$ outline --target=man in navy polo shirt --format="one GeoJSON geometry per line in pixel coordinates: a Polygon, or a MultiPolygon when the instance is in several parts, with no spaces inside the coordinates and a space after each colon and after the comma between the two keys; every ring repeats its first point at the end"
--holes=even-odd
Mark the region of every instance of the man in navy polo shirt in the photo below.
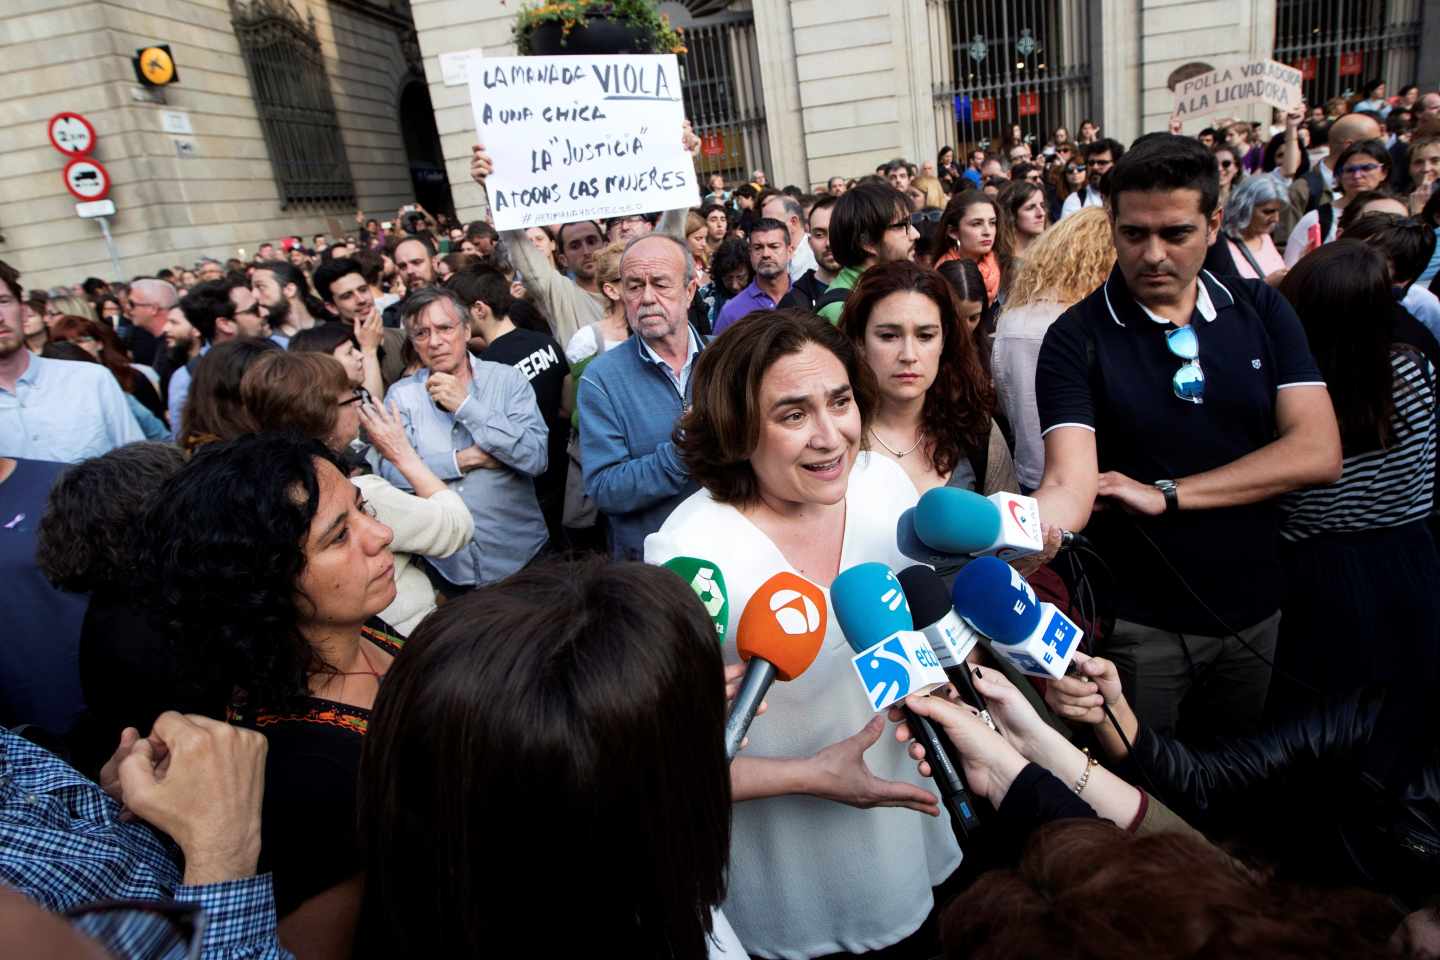
{"type": "Polygon", "coordinates": [[[1045,336],[1037,369],[1037,402],[1045,441],[1046,469],[1036,496],[1047,524],[1086,532],[1115,572],[1116,627],[1099,649],[1116,663],[1126,692],[1142,721],[1160,730],[1174,730],[1184,700],[1187,727],[1209,733],[1244,730],[1259,721],[1270,681],[1281,595],[1275,498],[1292,490],[1336,480],[1341,472],[1341,448],[1333,407],[1291,306],[1263,282],[1228,277],[1222,282],[1200,267],[1220,225],[1217,164],[1194,139],[1156,133],[1139,139],[1108,174],[1109,208],[1118,263],[1103,286],[1064,314],[1045,336]]]}

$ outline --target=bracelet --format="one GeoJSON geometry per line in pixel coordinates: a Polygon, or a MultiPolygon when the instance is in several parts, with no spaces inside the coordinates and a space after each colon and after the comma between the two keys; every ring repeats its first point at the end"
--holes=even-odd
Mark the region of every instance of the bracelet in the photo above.
{"type": "Polygon", "coordinates": [[[1090,756],[1088,748],[1082,750],[1086,758],[1087,762],[1085,767],[1081,775],[1072,788],[1073,792],[1078,796],[1080,795],[1088,784],[1092,769],[1100,764],[1098,759],[1090,756]]]}

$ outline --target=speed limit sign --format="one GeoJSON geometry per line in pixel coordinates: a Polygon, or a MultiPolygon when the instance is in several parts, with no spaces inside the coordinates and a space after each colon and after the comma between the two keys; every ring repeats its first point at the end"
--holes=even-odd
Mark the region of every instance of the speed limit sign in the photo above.
{"type": "Polygon", "coordinates": [[[63,174],[66,187],[73,196],[82,201],[92,201],[104,199],[108,194],[111,184],[108,173],[98,161],[86,158],[77,158],[68,162],[63,174]]]}

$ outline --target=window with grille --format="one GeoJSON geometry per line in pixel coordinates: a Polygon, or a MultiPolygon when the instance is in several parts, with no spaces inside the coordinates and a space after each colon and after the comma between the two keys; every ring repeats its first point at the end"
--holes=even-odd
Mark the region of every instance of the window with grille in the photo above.
{"type": "Polygon", "coordinates": [[[313,16],[305,22],[286,0],[255,0],[248,4],[231,0],[232,21],[247,71],[283,208],[299,205],[354,205],[355,191],[313,16]]]}

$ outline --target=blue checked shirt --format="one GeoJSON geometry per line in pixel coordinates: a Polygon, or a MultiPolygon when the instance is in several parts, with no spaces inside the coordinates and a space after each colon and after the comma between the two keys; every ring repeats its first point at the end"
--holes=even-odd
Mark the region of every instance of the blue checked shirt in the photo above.
{"type": "MultiPolygon", "coordinates": [[[[48,910],[61,911],[103,900],[175,901],[200,905],[206,917],[201,954],[207,960],[293,960],[292,955],[279,945],[271,880],[268,874],[201,886],[182,886],[179,849],[167,838],[144,823],[119,821],[120,805],[58,757],[5,729],[0,727],[0,882],[21,892],[48,910]]],[[[138,914],[135,926],[118,928],[104,945],[121,958],[149,958],[142,945],[155,931],[138,914]]]]}

